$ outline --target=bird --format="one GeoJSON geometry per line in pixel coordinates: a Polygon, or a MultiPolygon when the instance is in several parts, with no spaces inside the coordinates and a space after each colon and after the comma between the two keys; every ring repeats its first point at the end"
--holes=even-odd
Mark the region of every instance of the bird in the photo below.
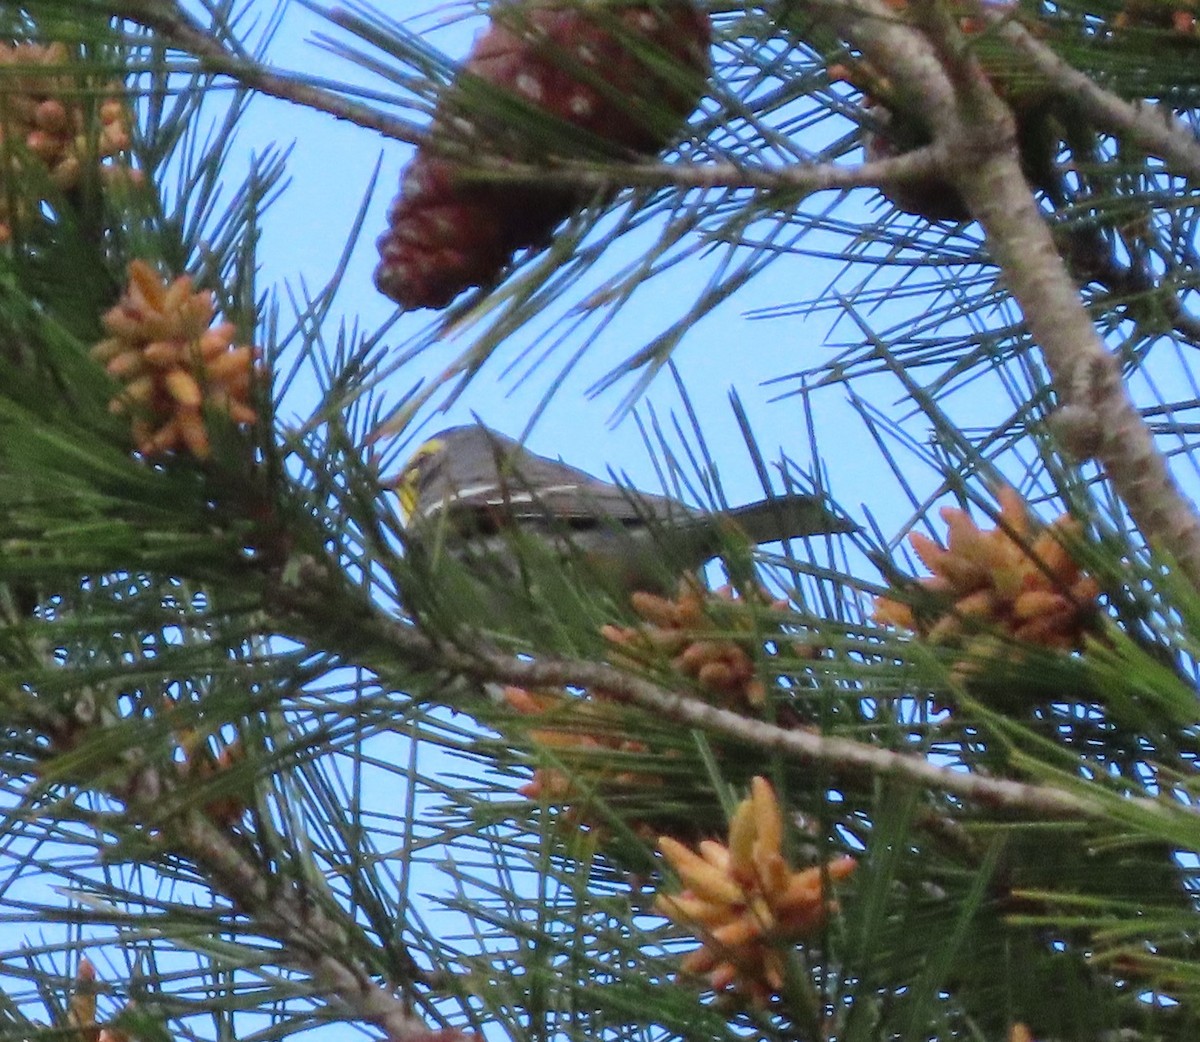
{"type": "Polygon", "coordinates": [[[523,566],[529,557],[544,557],[547,549],[557,561],[571,560],[611,593],[625,597],[634,592],[671,593],[683,573],[696,571],[739,537],[754,545],[813,535],[856,531],[856,526],[832,513],[818,496],[789,493],[728,510],[707,512],[668,496],[651,494],[598,478],[558,460],[533,453],[511,438],[479,423],[450,428],[432,436],[417,449],[391,485],[398,495],[408,548],[424,554],[445,552],[502,583],[530,573],[523,566]]]}

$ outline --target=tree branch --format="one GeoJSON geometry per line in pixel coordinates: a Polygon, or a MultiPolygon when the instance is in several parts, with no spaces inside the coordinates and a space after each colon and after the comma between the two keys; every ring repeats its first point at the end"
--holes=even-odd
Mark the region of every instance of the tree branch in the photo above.
{"type": "MultiPolygon", "coordinates": [[[[284,946],[285,958],[309,973],[320,990],[337,998],[349,1014],[382,1029],[393,1042],[424,1042],[442,1034],[408,1012],[405,1000],[375,981],[365,966],[345,957],[346,941],[344,929],[321,913],[321,909],[276,876],[268,878],[236,844],[199,811],[191,810],[168,823],[165,834],[205,872],[207,878],[224,892],[237,907],[268,929],[284,946]]],[[[133,800],[132,811],[153,814],[154,807],[141,807],[133,800]]]]}
{"type": "Polygon", "coordinates": [[[1062,99],[1073,105],[1100,129],[1129,139],[1144,151],[1162,160],[1170,170],[1200,185],[1200,144],[1192,130],[1160,105],[1147,102],[1131,103],[1104,89],[1090,77],[1071,66],[1012,17],[1010,11],[993,4],[977,4],[977,11],[993,25],[1004,39],[1017,48],[1062,99]]]}
{"type": "MultiPolygon", "coordinates": [[[[896,185],[925,180],[949,162],[940,145],[931,145],[904,154],[858,165],[824,164],[752,165],[729,163],[708,164],[645,162],[617,163],[604,167],[550,158],[551,165],[520,164],[500,157],[490,161],[479,153],[478,141],[461,153],[452,142],[444,142],[448,154],[461,161],[463,178],[502,179],[552,188],[567,187],[586,192],[609,191],[630,186],[692,188],[717,188],[810,192],[896,185]]],[[[153,30],[169,43],[196,58],[201,67],[225,75],[261,93],[313,109],[376,132],[386,138],[435,148],[439,144],[423,127],[340,97],[334,92],[315,87],[245,57],[234,55],[170,0],[127,0],[109,5],[115,15],[153,30]]]]}
{"type": "Polygon", "coordinates": [[[324,112],[334,117],[377,132],[388,138],[418,144],[426,138],[425,129],[409,121],[389,116],[367,106],[353,102],[333,92],[306,84],[289,75],[277,72],[258,62],[232,54],[215,38],[201,27],[172,0],[119,0],[106,5],[113,15],[152,30],[170,45],[194,57],[203,69],[228,76],[237,82],[266,95],[324,112]]]}
{"type": "MultiPolygon", "coordinates": [[[[318,905],[278,874],[268,874],[249,854],[246,845],[215,824],[182,793],[183,782],[146,761],[141,749],[132,746],[121,753],[121,771],[105,788],[124,803],[126,820],[161,830],[166,847],[193,861],[212,887],[283,946],[279,959],[309,974],[322,992],[334,996],[347,1013],[384,1031],[391,1042],[457,1042],[470,1036],[438,1031],[410,1013],[404,999],[374,980],[368,968],[347,955],[346,927],[327,916],[318,905]]],[[[55,711],[22,691],[4,700],[11,719],[51,737],[50,756],[73,749],[94,735],[97,711],[88,694],[80,695],[70,713],[55,711]]],[[[94,784],[95,778],[86,778],[81,784],[94,784]]]]}
{"type": "MultiPolygon", "coordinates": [[[[528,687],[575,687],[602,691],[659,715],[801,761],[861,770],[879,777],[897,777],[994,807],[1066,818],[1110,819],[1112,794],[1086,795],[1055,787],[1025,783],[939,767],[921,756],[882,749],[865,743],[803,730],[792,730],[738,714],[663,687],[608,664],[557,658],[521,659],[473,640],[469,649],[433,639],[415,627],[382,618],[372,609],[352,611],[332,579],[311,559],[291,570],[295,579],[266,602],[282,613],[277,619],[279,631],[300,639],[319,638],[320,646],[337,651],[349,661],[374,669],[384,681],[400,660],[415,672],[470,677],[483,684],[496,683],[528,687]]],[[[1169,812],[1161,803],[1144,797],[1121,797],[1125,806],[1160,816],[1169,812]]]]}
{"type": "Polygon", "coordinates": [[[941,51],[952,58],[944,63],[929,38],[900,19],[879,0],[818,0],[819,6],[841,34],[862,51],[869,61],[924,113],[936,140],[948,146],[956,161],[946,170],[987,234],[988,248],[1045,358],[1061,402],[1092,419],[1089,453],[1102,465],[1146,541],[1157,542],[1172,555],[1193,584],[1200,586],[1200,517],[1171,476],[1147,426],[1123,385],[1117,360],[1099,338],[1022,173],[1017,151],[1014,119],[968,51],[945,39],[941,51]]]}

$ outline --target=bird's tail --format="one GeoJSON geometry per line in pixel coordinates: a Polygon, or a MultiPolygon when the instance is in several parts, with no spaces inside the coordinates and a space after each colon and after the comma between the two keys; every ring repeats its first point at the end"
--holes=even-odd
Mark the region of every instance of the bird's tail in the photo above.
{"type": "Polygon", "coordinates": [[[857,530],[857,526],[848,520],[834,515],[819,497],[794,493],[766,499],[730,510],[726,516],[736,524],[752,543],[757,545],[792,538],[824,534],[849,533],[857,530]]]}

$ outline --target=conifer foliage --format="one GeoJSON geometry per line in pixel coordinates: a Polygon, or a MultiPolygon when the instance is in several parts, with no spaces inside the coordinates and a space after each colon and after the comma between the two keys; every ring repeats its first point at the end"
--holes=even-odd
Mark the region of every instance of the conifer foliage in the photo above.
{"type": "MultiPolygon", "coordinates": [[[[0,786],[0,1030],[7,1039],[83,1042],[362,1036],[389,1041],[636,1039],[792,1042],[1188,1042],[1200,1036],[1199,784],[1200,535],[1194,418],[1200,326],[1200,45],[1193,6],[1174,0],[808,0],[512,0],[412,19],[362,4],[320,11],[313,66],[281,61],[271,36],[296,10],[267,0],[36,0],[0,6],[0,786]],[[580,471],[540,459],[541,488],[488,459],[456,461],[471,510],[433,510],[408,528],[394,492],[427,493],[438,454],[417,447],[441,412],[464,408],[505,427],[506,391],[525,380],[553,410],[589,352],[611,366],[590,395],[638,417],[667,494],[712,511],[722,550],[705,570],[656,591],[593,588],[615,544],[673,560],[686,531],[630,489],[620,519],[603,514],[580,471]],[[282,144],[238,141],[249,105],[348,122],[404,173],[375,252],[357,237],[377,212],[370,180],[328,284],[265,285],[273,202],[289,190],[282,144]],[[728,506],[797,494],[821,496],[837,521],[821,536],[755,548],[728,506]],[[369,302],[389,310],[377,331],[343,319],[369,302]],[[705,340],[713,312],[745,334],[705,340]]],[[[610,445],[607,413],[588,443],[610,445]]],[[[581,432],[591,404],[568,401],[581,432]]]]}

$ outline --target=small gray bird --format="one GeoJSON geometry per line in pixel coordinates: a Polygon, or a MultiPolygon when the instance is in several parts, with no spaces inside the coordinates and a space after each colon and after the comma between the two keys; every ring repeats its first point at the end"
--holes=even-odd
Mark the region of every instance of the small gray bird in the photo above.
{"type": "Polygon", "coordinates": [[[670,497],[649,494],[598,479],[564,463],[531,453],[506,436],[479,424],[450,428],[430,438],[414,453],[395,483],[411,548],[443,547],[462,561],[487,562],[494,577],[514,574],[521,546],[554,547],[555,557],[580,560],[588,573],[615,593],[627,595],[635,590],[669,593],[683,572],[696,570],[739,534],[752,545],[817,534],[855,531],[854,525],[833,515],[817,497],[791,493],[718,513],[699,510],[670,497]]]}

